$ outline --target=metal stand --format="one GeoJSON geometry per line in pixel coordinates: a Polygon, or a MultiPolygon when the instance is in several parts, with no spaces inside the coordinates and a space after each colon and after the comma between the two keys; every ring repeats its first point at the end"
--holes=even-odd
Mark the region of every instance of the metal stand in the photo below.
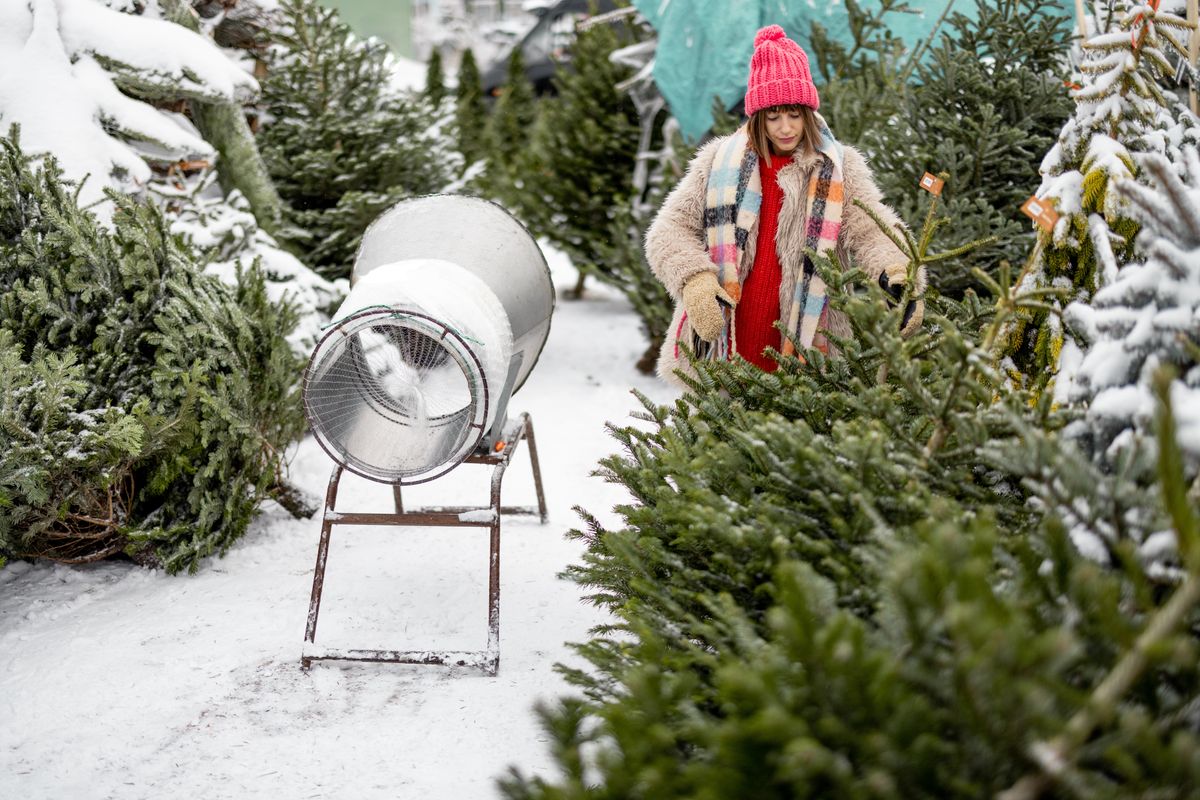
{"type": "Polygon", "coordinates": [[[527,413],[522,413],[510,426],[491,451],[477,451],[462,463],[493,465],[490,506],[432,507],[404,511],[400,484],[393,484],[395,513],[360,513],[335,511],[335,505],[343,468],[339,464],[331,475],[327,491],[301,663],[307,670],[313,661],[334,660],[477,667],[493,677],[497,672],[499,663],[499,611],[500,591],[499,574],[501,517],[506,514],[539,515],[542,524],[548,520],[532,423],[527,413]],[[315,647],[315,635],[320,607],[331,533],[333,525],[457,526],[490,528],[490,560],[488,611],[488,638],[486,651],[419,651],[319,649],[315,647]],[[527,440],[538,502],[537,507],[501,506],[501,484],[504,474],[522,438],[527,440]]]}

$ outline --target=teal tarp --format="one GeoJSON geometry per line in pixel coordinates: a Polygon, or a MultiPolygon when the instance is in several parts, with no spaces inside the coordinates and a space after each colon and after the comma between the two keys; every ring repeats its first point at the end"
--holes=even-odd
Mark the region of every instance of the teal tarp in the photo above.
{"type": "MultiPolygon", "coordinates": [[[[654,78],[686,137],[696,140],[711,126],[713,97],[718,97],[730,108],[744,96],[755,32],[764,25],[778,24],[795,40],[809,51],[811,23],[818,20],[833,39],[848,44],[853,42],[843,1],[834,0],[633,0],[633,4],[659,33],[654,78]]],[[[947,0],[908,0],[908,5],[918,13],[892,13],[887,18],[892,33],[912,48],[929,35],[946,6],[947,0]]],[[[975,0],[954,0],[953,10],[975,19],[977,11],[975,0]]],[[[879,0],[858,0],[863,10],[879,10],[879,0]]]]}

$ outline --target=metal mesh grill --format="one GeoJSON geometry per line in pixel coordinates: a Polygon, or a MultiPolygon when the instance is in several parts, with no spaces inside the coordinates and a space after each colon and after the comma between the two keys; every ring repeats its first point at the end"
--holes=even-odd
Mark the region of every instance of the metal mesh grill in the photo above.
{"type": "Polygon", "coordinates": [[[434,478],[458,463],[472,451],[482,435],[487,413],[487,382],[477,357],[463,338],[443,324],[421,313],[383,309],[361,313],[341,322],[324,337],[312,355],[305,377],[304,405],[316,437],[330,455],[352,471],[370,479],[391,483],[415,483],[434,478]]]}

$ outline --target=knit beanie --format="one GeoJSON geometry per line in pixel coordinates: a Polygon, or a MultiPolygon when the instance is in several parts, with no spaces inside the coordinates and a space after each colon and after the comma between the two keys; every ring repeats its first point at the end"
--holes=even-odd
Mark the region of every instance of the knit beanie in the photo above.
{"type": "Polygon", "coordinates": [[[750,72],[744,110],[749,115],[761,109],[784,105],[800,105],[809,107],[815,110],[819,108],[819,97],[812,79],[807,55],[799,45],[787,37],[783,29],[777,25],[770,25],[759,30],[755,37],[755,48],[750,63],[750,72]]]}

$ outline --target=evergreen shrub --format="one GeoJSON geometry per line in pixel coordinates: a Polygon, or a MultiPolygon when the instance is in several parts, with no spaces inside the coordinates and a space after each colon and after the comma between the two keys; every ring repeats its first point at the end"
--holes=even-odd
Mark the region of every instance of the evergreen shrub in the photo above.
{"type": "Polygon", "coordinates": [[[467,167],[488,156],[489,141],[486,132],[488,112],[483,92],[481,75],[473,51],[469,49],[463,53],[457,74],[455,94],[453,129],[457,150],[467,167]]]}
{"type": "Polygon", "coordinates": [[[531,131],[535,128],[538,112],[538,105],[533,86],[526,75],[521,47],[514,47],[508,61],[507,76],[484,129],[488,154],[488,165],[484,184],[488,193],[506,207],[521,213],[521,194],[525,191],[525,181],[519,166],[521,155],[528,145],[531,131]]]}

